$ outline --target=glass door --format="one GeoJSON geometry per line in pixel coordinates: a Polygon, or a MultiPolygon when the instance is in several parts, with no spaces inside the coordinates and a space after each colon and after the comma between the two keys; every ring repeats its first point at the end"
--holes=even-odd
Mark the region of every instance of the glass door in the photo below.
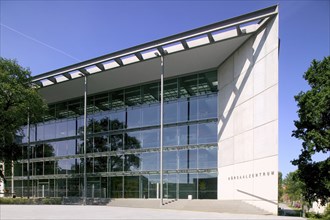
{"type": "Polygon", "coordinates": [[[47,180],[48,181],[42,180],[43,181],[39,180],[37,186],[37,197],[47,197],[51,196],[49,194],[49,181],[47,180]]]}

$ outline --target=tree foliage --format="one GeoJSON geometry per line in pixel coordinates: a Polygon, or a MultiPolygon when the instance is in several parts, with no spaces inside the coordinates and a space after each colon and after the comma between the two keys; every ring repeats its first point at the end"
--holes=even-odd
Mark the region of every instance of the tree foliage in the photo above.
{"type": "Polygon", "coordinates": [[[296,170],[296,171],[288,173],[284,179],[283,180],[283,184],[285,189],[284,192],[287,196],[290,201],[301,201],[302,195],[304,190],[304,186],[303,182],[300,181],[298,175],[299,170],[296,170]]]}
{"type": "Polygon", "coordinates": [[[27,123],[28,114],[29,114],[31,123],[35,122],[41,119],[42,114],[46,107],[43,100],[38,93],[36,88],[33,87],[31,83],[31,72],[27,69],[22,67],[14,60],[7,59],[0,57],[0,160],[6,161],[11,160],[17,160],[21,153],[21,149],[17,142],[17,135],[23,125],[27,123]]]}
{"type": "Polygon", "coordinates": [[[283,189],[283,177],[282,172],[278,172],[278,200],[279,202],[282,201],[282,197],[284,192],[283,189]]]}
{"type": "Polygon", "coordinates": [[[301,92],[295,96],[295,99],[298,103],[299,110],[298,111],[299,120],[295,121],[296,130],[294,130],[292,136],[302,140],[302,149],[298,159],[293,160],[292,163],[298,166],[298,178],[304,183],[305,187],[303,194],[306,200],[310,202],[314,201],[321,200],[322,205],[329,201],[330,195],[330,160],[329,156],[330,150],[330,56],[320,61],[313,60],[310,67],[303,76],[310,86],[311,88],[306,92],[301,92]],[[327,158],[322,161],[314,161],[312,157],[315,154],[324,154],[327,158]]]}

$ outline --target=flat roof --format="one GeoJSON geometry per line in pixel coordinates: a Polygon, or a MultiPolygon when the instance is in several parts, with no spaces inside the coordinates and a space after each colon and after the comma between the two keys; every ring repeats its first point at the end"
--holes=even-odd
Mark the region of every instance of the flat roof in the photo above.
{"type": "Polygon", "coordinates": [[[165,78],[172,77],[179,75],[211,69],[215,69],[236,50],[250,37],[254,34],[262,30],[265,25],[278,13],[278,5],[270,7],[198,28],[154,41],[136,46],[92,59],[45,73],[33,77],[32,83],[39,88],[39,91],[48,103],[52,103],[82,96],[84,88],[83,75],[88,76],[88,94],[93,94],[150,81],[159,80],[161,70],[159,57],[157,59],[157,53],[164,56],[165,64],[165,78]]]}

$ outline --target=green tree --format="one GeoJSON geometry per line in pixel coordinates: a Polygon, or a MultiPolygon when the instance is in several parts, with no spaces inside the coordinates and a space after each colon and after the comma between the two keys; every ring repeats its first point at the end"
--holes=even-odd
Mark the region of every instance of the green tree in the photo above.
{"type": "Polygon", "coordinates": [[[329,155],[330,151],[330,56],[329,56],[320,61],[313,60],[309,69],[305,72],[303,76],[310,86],[310,89],[306,92],[301,92],[295,96],[299,108],[298,112],[299,120],[295,121],[294,123],[297,129],[293,131],[292,136],[302,140],[302,149],[298,159],[293,160],[292,163],[298,166],[298,178],[305,184],[305,189],[303,192],[304,198],[309,202],[320,200],[322,205],[329,201],[330,195],[330,159],[329,155]],[[314,161],[312,157],[315,153],[320,154],[324,154],[326,159],[322,161],[314,161]]]}
{"type": "Polygon", "coordinates": [[[288,197],[291,202],[294,201],[301,201],[302,194],[304,190],[304,184],[299,180],[298,173],[299,172],[297,169],[296,171],[288,173],[284,179],[283,180],[284,190],[285,188],[284,193],[287,194],[288,197]]]}
{"type": "Polygon", "coordinates": [[[283,177],[282,172],[278,172],[278,200],[279,202],[283,200],[282,198],[283,194],[283,177]]]}
{"type": "Polygon", "coordinates": [[[6,161],[17,160],[22,154],[21,148],[16,141],[18,132],[19,134],[22,126],[27,123],[28,113],[30,116],[30,122],[33,123],[41,119],[43,111],[46,109],[46,105],[34,86],[32,86],[31,79],[32,81],[31,72],[27,69],[22,67],[14,60],[7,59],[0,57],[0,161],[6,161]]]}

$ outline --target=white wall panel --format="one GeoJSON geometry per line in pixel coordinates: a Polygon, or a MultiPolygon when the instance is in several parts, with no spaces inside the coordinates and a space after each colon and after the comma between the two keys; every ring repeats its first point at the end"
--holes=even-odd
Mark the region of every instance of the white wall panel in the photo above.
{"type": "Polygon", "coordinates": [[[247,202],[272,213],[277,214],[278,172],[278,17],[269,22],[264,31],[259,32],[257,36],[253,36],[247,41],[222,64],[218,70],[219,92],[219,105],[218,144],[219,148],[218,155],[219,160],[218,165],[219,176],[218,187],[218,199],[223,200],[241,200],[247,202]]]}

